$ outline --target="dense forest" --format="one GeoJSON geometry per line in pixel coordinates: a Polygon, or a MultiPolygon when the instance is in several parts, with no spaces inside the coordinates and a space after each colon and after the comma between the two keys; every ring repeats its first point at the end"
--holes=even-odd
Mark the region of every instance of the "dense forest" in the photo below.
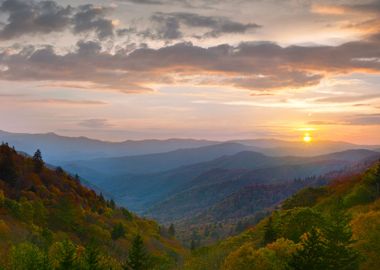
{"type": "Polygon", "coordinates": [[[49,169],[44,163],[41,152],[37,150],[33,158],[20,154],[6,144],[1,144],[0,149],[0,269],[23,269],[27,270],[40,269],[89,269],[93,270],[110,269],[176,269],[186,251],[177,242],[170,233],[169,228],[160,227],[156,222],[139,217],[124,208],[117,207],[112,200],[107,200],[101,195],[81,185],[79,177],[69,175],[60,168],[49,169]]]}
{"type": "Polygon", "coordinates": [[[364,173],[335,179],[332,183],[324,187],[311,187],[302,190],[283,202],[280,208],[264,219],[255,226],[237,236],[226,239],[213,246],[200,248],[193,251],[192,256],[186,263],[184,269],[200,269],[247,270],[254,269],[265,270],[270,269],[277,270],[294,269],[298,270],[339,269],[347,269],[376,270],[380,264],[380,162],[377,162],[364,173]]]}
{"type": "MultiPolygon", "coordinates": [[[[380,162],[376,162],[366,172],[336,177],[326,186],[316,186],[305,188],[286,199],[271,212],[262,213],[254,218],[253,226],[245,225],[243,220],[235,227],[230,229],[239,234],[222,240],[212,246],[201,246],[197,241],[206,239],[219,230],[223,231],[223,224],[209,225],[187,245],[190,249],[185,248],[175,239],[176,229],[173,225],[164,227],[151,220],[139,217],[125,208],[117,206],[114,201],[83,186],[79,177],[68,174],[60,167],[54,168],[45,163],[39,150],[31,157],[18,152],[6,144],[1,144],[0,152],[0,269],[33,269],[89,269],[94,270],[117,269],[146,270],[150,269],[225,270],[239,270],[326,269],[369,270],[376,269],[380,263],[380,162]]],[[[273,190],[266,194],[266,187],[256,186],[239,195],[239,201],[249,205],[253,197],[259,200],[255,204],[274,196],[273,190]]],[[[231,197],[232,205],[236,206],[235,197],[231,197]]],[[[230,213],[243,211],[239,207],[230,213]]]]}

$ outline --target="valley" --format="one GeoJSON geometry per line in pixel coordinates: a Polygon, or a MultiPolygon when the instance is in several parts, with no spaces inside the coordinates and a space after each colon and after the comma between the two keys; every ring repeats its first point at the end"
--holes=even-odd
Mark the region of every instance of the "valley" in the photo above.
{"type": "MultiPolygon", "coordinates": [[[[294,142],[263,140],[254,140],[230,142],[206,142],[211,145],[198,146],[206,141],[186,140],[173,139],[178,149],[166,152],[116,157],[106,157],[114,153],[113,147],[107,152],[103,153],[104,157],[93,159],[89,156],[84,160],[75,160],[65,161],[66,152],[55,151],[57,156],[62,155],[62,164],[55,164],[53,159],[47,161],[62,167],[73,175],[79,175],[87,185],[127,208],[143,216],[154,219],[167,226],[173,223],[177,230],[177,237],[188,247],[193,240],[199,245],[210,244],[223,238],[234,235],[243,229],[253,225],[272,211],[281,202],[303,188],[324,186],[334,177],[344,174],[348,175],[363,170],[380,157],[377,146],[362,146],[337,142],[323,142],[315,147],[294,142]],[[303,147],[311,148],[311,153],[320,153],[325,145],[326,148],[343,150],[319,155],[289,156],[288,151],[293,148],[295,153],[303,147]],[[274,150],[282,152],[276,156],[267,155],[274,150]],[[198,237],[206,233],[207,237],[198,237]]],[[[78,138],[64,138],[69,145],[68,149],[75,148],[78,138]]],[[[153,141],[139,141],[143,149],[147,149],[153,141]]],[[[50,142],[47,142],[42,148],[48,147],[50,142]]],[[[163,145],[169,142],[164,140],[163,145]]],[[[23,149],[26,153],[28,148],[23,149]]],[[[152,151],[157,151],[154,147],[152,151]]]]}

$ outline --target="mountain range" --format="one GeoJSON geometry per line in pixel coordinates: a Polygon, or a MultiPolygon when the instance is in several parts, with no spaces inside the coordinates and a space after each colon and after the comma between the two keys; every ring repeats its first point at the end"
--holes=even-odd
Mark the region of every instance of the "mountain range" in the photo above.
{"type": "MultiPolygon", "coordinates": [[[[357,205],[373,202],[379,196],[374,185],[380,171],[373,166],[380,157],[378,146],[363,146],[340,142],[318,142],[311,144],[273,140],[245,140],[226,142],[175,139],[160,141],[129,141],[118,143],[103,142],[84,138],[69,138],[51,134],[15,134],[0,132],[0,140],[20,146],[18,152],[7,144],[1,144],[0,152],[0,240],[4,239],[16,250],[23,252],[33,249],[36,255],[55,258],[54,250],[68,244],[62,239],[70,239],[69,244],[79,251],[90,252],[94,238],[100,253],[109,252],[108,256],[120,267],[127,256],[125,252],[133,243],[133,235],[141,234],[156,265],[185,269],[220,269],[221,265],[235,265],[235,256],[241,261],[240,249],[248,245],[247,240],[258,241],[251,249],[272,247],[266,245],[278,240],[280,245],[302,242],[302,233],[310,233],[310,228],[301,226],[323,219],[318,211],[325,209],[332,212],[339,200],[344,204],[343,209],[355,213],[356,231],[361,219],[357,205]],[[186,252],[175,239],[174,235],[186,246],[195,248],[216,243],[222,239],[221,244],[199,249],[183,262],[186,252]],[[268,225],[272,219],[276,221],[273,230],[277,234],[267,236],[268,225]],[[32,156],[36,148],[42,149],[45,167],[39,154],[32,156]],[[361,174],[369,168],[371,172],[361,174]],[[297,215],[303,216],[297,222],[297,215]],[[151,220],[157,220],[161,226],[151,220]]],[[[0,264],[18,264],[11,253],[10,260],[0,260],[0,264]]],[[[86,255],[82,255],[80,263],[88,263],[86,255]]],[[[367,255],[372,261],[377,260],[373,255],[367,255]]]]}
{"type": "Polygon", "coordinates": [[[268,139],[242,140],[223,142],[186,139],[153,140],[114,142],[106,142],[83,137],[73,138],[60,136],[53,133],[43,134],[15,134],[0,131],[0,139],[31,155],[37,148],[41,149],[45,160],[54,166],[60,166],[73,175],[78,174],[85,184],[133,211],[157,220],[165,224],[173,223],[183,228],[193,223],[231,222],[231,219],[245,219],[270,208],[302,188],[326,183],[326,175],[361,168],[379,158],[378,146],[362,146],[343,142],[323,141],[308,144],[297,142],[268,139]]]}
{"type": "Polygon", "coordinates": [[[128,140],[121,142],[110,142],[92,139],[85,137],[67,137],[58,135],[54,133],[35,134],[17,133],[13,133],[4,131],[0,131],[0,141],[6,142],[16,147],[18,150],[23,151],[31,155],[39,148],[44,154],[44,159],[50,163],[61,165],[61,163],[73,160],[85,160],[106,157],[113,157],[131,155],[140,155],[165,152],[176,150],[182,148],[192,148],[215,144],[218,142],[203,140],[181,139],[155,140],[150,140],[136,141],[128,140]]]}

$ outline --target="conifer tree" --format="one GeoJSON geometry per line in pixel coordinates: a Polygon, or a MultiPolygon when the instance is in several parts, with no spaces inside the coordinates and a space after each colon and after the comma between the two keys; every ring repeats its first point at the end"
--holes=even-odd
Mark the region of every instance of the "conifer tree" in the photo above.
{"type": "Polygon", "coordinates": [[[123,224],[121,223],[116,224],[113,228],[112,233],[111,231],[111,236],[113,240],[116,240],[120,238],[125,236],[125,229],[123,224]]]}
{"type": "Polygon", "coordinates": [[[338,208],[334,212],[328,223],[324,226],[322,230],[314,228],[302,239],[301,243],[303,248],[294,255],[290,263],[291,269],[299,270],[303,269],[318,270],[333,270],[337,269],[344,270],[357,270],[359,267],[359,253],[350,245],[353,243],[352,238],[352,233],[349,224],[350,219],[343,211],[338,208]]]}
{"type": "Polygon", "coordinates": [[[299,270],[323,270],[327,269],[326,254],[327,251],[326,242],[320,230],[315,228],[313,228],[310,232],[304,235],[301,242],[302,248],[295,253],[292,258],[289,264],[290,269],[299,270]]]}
{"type": "Polygon", "coordinates": [[[375,180],[376,196],[379,197],[380,197],[380,160],[379,160],[375,169],[375,174],[374,172],[375,180]]]}
{"type": "Polygon", "coordinates": [[[194,239],[191,239],[190,248],[191,252],[192,251],[196,249],[196,245],[194,239]]]}
{"type": "Polygon", "coordinates": [[[126,264],[124,267],[125,270],[144,270],[148,269],[149,265],[149,256],[145,248],[142,237],[140,235],[136,235],[133,241],[132,246],[129,251],[129,252],[126,264]]]}
{"type": "Polygon", "coordinates": [[[75,256],[76,248],[74,244],[70,241],[66,240],[61,243],[60,247],[59,260],[59,265],[56,270],[58,270],[76,269],[76,260],[75,256]]]}
{"type": "Polygon", "coordinates": [[[353,270],[358,269],[359,263],[359,255],[357,251],[353,249],[351,245],[353,244],[352,235],[352,231],[349,225],[350,217],[341,210],[337,209],[330,218],[330,222],[326,227],[324,231],[327,239],[327,246],[326,261],[329,263],[328,268],[332,269],[353,270]]]}
{"type": "Polygon", "coordinates": [[[13,150],[7,145],[2,143],[0,151],[0,178],[12,186],[14,186],[16,182],[17,175],[17,171],[15,163],[13,159],[13,155],[12,154],[13,150]]]}
{"type": "Polygon", "coordinates": [[[169,235],[172,237],[176,236],[175,235],[175,229],[174,224],[170,224],[168,231],[169,235]]]}
{"type": "Polygon", "coordinates": [[[85,266],[87,270],[101,270],[101,268],[99,264],[100,258],[100,254],[99,249],[93,244],[91,244],[86,247],[84,255],[85,266]]]}
{"type": "Polygon", "coordinates": [[[270,216],[264,228],[264,237],[263,241],[264,246],[269,243],[271,243],[275,241],[276,239],[276,232],[273,226],[273,220],[270,216]]]}
{"type": "Polygon", "coordinates": [[[40,150],[38,149],[35,153],[33,157],[34,166],[34,170],[37,174],[38,173],[42,172],[42,170],[44,166],[44,162],[42,158],[42,154],[40,150]]]}

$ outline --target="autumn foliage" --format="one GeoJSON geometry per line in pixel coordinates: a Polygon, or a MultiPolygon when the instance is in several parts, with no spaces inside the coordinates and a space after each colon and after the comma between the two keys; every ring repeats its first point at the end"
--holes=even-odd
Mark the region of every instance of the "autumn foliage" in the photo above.
{"type": "Polygon", "coordinates": [[[282,203],[282,207],[256,225],[237,236],[226,239],[216,245],[195,250],[185,264],[185,269],[206,269],[243,270],[247,269],[264,270],[361,270],[377,270],[380,264],[380,162],[378,162],[361,174],[336,179],[329,186],[318,188],[309,188],[302,190],[282,203]]]}
{"type": "MultiPolygon", "coordinates": [[[[144,259],[149,258],[149,264],[144,264],[142,269],[168,269],[175,268],[184,250],[174,239],[160,235],[159,226],[155,222],[138,217],[124,208],[118,208],[112,200],[107,200],[101,195],[81,185],[79,178],[69,175],[60,168],[50,169],[44,164],[41,151],[37,151],[33,157],[28,157],[17,152],[6,144],[1,144],[0,149],[0,268],[9,269],[89,269],[93,270],[112,269],[134,269],[126,267],[130,253],[136,250],[134,238],[139,235],[139,247],[145,250],[144,259]]],[[[133,260],[139,261],[138,253],[133,260]]]]}

